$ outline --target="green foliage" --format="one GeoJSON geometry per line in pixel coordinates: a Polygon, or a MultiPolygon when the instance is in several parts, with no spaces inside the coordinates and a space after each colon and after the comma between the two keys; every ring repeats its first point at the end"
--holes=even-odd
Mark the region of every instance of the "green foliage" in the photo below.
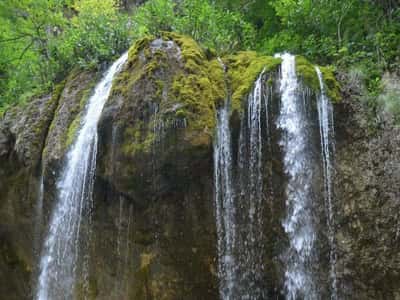
{"type": "MultiPolygon", "coordinates": [[[[219,0],[220,7],[242,12],[246,20],[253,24],[258,37],[256,49],[260,52],[270,55],[279,52],[288,51],[292,53],[302,55],[311,61],[324,65],[328,64],[333,65],[335,69],[345,73],[357,70],[362,74],[362,78],[357,83],[366,87],[361,98],[368,102],[368,106],[375,115],[379,106],[396,114],[395,101],[392,93],[386,90],[382,77],[385,72],[397,73],[400,68],[400,5],[398,1],[387,0],[379,1],[335,0],[256,0],[252,1],[240,0],[219,0]]],[[[331,99],[339,99],[339,89],[331,77],[326,83],[331,85],[330,90],[331,99]]],[[[300,71],[304,71],[303,77],[315,86],[311,69],[302,64],[300,71]]],[[[331,71],[323,76],[334,76],[331,71]]]]}
{"type": "Polygon", "coordinates": [[[152,34],[157,34],[163,31],[171,31],[174,29],[173,26],[175,22],[175,8],[176,4],[172,1],[168,0],[149,0],[142,6],[138,8],[134,15],[133,20],[136,26],[135,26],[138,31],[139,35],[152,34]]]}
{"type": "Polygon", "coordinates": [[[101,1],[97,0],[74,1],[62,0],[27,0],[19,1],[5,0],[0,3],[0,25],[2,29],[0,36],[0,75],[2,79],[0,85],[0,110],[4,111],[6,107],[16,102],[23,103],[30,100],[32,96],[49,91],[57,81],[61,81],[74,66],[79,65],[84,67],[97,66],[101,63],[108,60],[127,47],[129,43],[129,29],[126,24],[127,18],[118,12],[118,7],[114,4],[114,0],[101,1]]]}
{"type": "Polygon", "coordinates": [[[133,20],[140,35],[146,34],[159,35],[164,31],[172,31],[188,35],[198,42],[207,47],[215,49],[219,52],[227,52],[239,49],[245,49],[251,47],[255,39],[255,32],[251,24],[245,21],[240,13],[220,9],[207,1],[189,0],[180,1],[178,6],[173,0],[150,0],[140,7],[133,16],[133,20]]]}
{"type": "Polygon", "coordinates": [[[329,64],[340,70],[362,69],[369,97],[374,104],[380,103],[379,94],[383,92],[382,77],[385,72],[394,73],[400,69],[400,7],[396,1],[318,0],[150,0],[128,12],[117,5],[122,1],[111,0],[1,0],[0,5],[0,102],[0,116],[11,104],[28,102],[34,95],[48,92],[74,68],[101,68],[125,50],[132,42],[147,35],[160,36],[166,31],[172,31],[189,36],[202,45],[205,55],[215,56],[253,48],[262,54],[270,55],[285,51],[302,55],[309,60],[324,65],[329,64]]]}
{"type": "Polygon", "coordinates": [[[54,84],[62,80],[74,67],[87,68],[100,68],[125,50],[133,41],[149,34],[161,35],[163,31],[174,31],[191,36],[205,47],[223,52],[250,48],[255,40],[255,32],[252,25],[244,19],[241,13],[225,10],[206,1],[188,0],[177,1],[169,0],[150,0],[133,11],[129,15],[118,7],[117,0],[5,0],[0,3],[0,25],[2,29],[0,36],[0,96],[0,112],[4,111],[7,106],[28,101],[35,95],[47,92],[53,88],[54,84]]]}
{"type": "Polygon", "coordinates": [[[17,97],[23,102],[42,89],[50,86],[54,75],[57,71],[57,67],[53,65],[54,58],[51,53],[52,43],[52,38],[56,33],[60,27],[64,26],[64,20],[61,13],[62,5],[61,1],[51,0],[23,0],[19,1],[5,0],[0,3],[0,26],[2,29],[0,32],[0,75],[2,79],[0,85],[0,107],[4,107],[11,104],[17,97]]]}
{"type": "Polygon", "coordinates": [[[219,52],[227,52],[239,49],[247,49],[251,47],[255,40],[255,33],[253,28],[250,23],[244,21],[242,16],[238,13],[218,9],[206,1],[186,0],[180,8],[181,15],[176,25],[176,30],[192,37],[197,41],[208,47],[216,49],[219,52]]]}
{"type": "Polygon", "coordinates": [[[129,26],[128,19],[125,15],[119,13],[115,0],[78,0],[72,8],[78,13],[70,19],[70,26],[65,33],[65,38],[62,42],[63,58],[66,63],[73,61],[82,67],[98,67],[100,63],[105,62],[127,49],[131,41],[131,26],[129,26]]]}

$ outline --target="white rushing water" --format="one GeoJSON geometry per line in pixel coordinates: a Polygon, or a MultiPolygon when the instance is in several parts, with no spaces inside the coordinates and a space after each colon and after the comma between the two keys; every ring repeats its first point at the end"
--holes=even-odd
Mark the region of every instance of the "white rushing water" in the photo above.
{"type": "Polygon", "coordinates": [[[217,113],[217,128],[214,146],[214,158],[216,213],[216,218],[218,241],[218,265],[220,285],[220,297],[225,300],[234,299],[245,299],[249,300],[264,299],[266,292],[264,288],[263,233],[262,225],[263,211],[263,175],[262,171],[263,155],[263,124],[268,103],[269,96],[264,79],[264,72],[262,72],[255,82],[252,91],[248,94],[246,113],[242,120],[238,148],[237,166],[233,160],[231,133],[229,122],[229,98],[217,113]]]}
{"type": "Polygon", "coordinates": [[[35,207],[35,214],[34,235],[34,253],[35,257],[39,257],[40,253],[41,242],[41,238],[43,222],[43,208],[44,186],[44,177],[43,172],[40,177],[39,183],[39,187],[37,197],[37,201],[35,207]]]}
{"type": "Polygon", "coordinates": [[[237,251],[240,256],[239,266],[240,286],[240,299],[263,299],[265,291],[263,288],[263,273],[264,269],[263,252],[263,195],[263,176],[262,172],[263,156],[263,139],[262,130],[267,130],[263,125],[263,116],[267,117],[267,113],[263,115],[263,109],[267,110],[269,95],[265,90],[264,70],[258,77],[247,99],[247,120],[244,118],[241,125],[241,131],[239,139],[239,155],[238,159],[239,167],[238,173],[239,177],[241,221],[240,225],[241,239],[239,243],[237,251]]]}
{"type": "Polygon", "coordinates": [[[322,74],[319,67],[315,67],[318,77],[320,85],[320,93],[318,96],[317,103],[319,123],[321,146],[321,152],[323,168],[324,190],[324,196],[327,215],[327,222],[330,251],[330,271],[331,293],[331,299],[334,300],[338,299],[336,268],[337,255],[335,239],[335,222],[333,210],[333,199],[332,182],[334,151],[335,151],[334,134],[333,107],[326,94],[322,74]]]}
{"type": "Polygon", "coordinates": [[[115,74],[120,71],[129,54],[125,53],[107,70],[102,79],[97,85],[93,94],[88,101],[77,137],[67,154],[66,161],[57,184],[57,196],[54,209],[50,219],[49,230],[45,242],[40,264],[40,273],[36,296],[37,300],[73,299],[78,268],[81,270],[82,288],[87,289],[88,266],[87,251],[81,256],[80,251],[82,247],[80,235],[84,232],[90,240],[90,229],[92,204],[92,193],[96,163],[97,141],[97,126],[104,105],[109,95],[115,74]],[[86,256],[81,265],[78,263],[86,256]]]}
{"type": "Polygon", "coordinates": [[[221,299],[228,300],[234,299],[235,292],[234,291],[237,283],[236,270],[236,263],[234,251],[236,240],[236,211],[234,199],[234,192],[232,184],[232,164],[231,141],[231,135],[229,125],[229,101],[226,101],[225,105],[217,111],[217,126],[216,139],[214,145],[214,171],[215,193],[216,215],[217,234],[218,240],[217,244],[218,248],[218,276],[220,280],[219,287],[221,299]]]}
{"type": "Polygon", "coordinates": [[[296,76],[295,57],[286,53],[278,56],[282,59],[280,84],[281,102],[280,114],[277,125],[282,131],[282,138],[280,143],[283,147],[284,157],[284,168],[288,178],[286,193],[287,216],[283,222],[284,229],[289,239],[289,247],[286,257],[285,284],[286,298],[291,300],[302,299],[316,299],[311,269],[312,254],[315,238],[315,230],[313,226],[311,209],[312,203],[312,173],[308,156],[310,152],[306,125],[307,121],[304,113],[304,104],[301,98],[301,89],[296,76]]]}
{"type": "MultiPolygon", "coordinates": [[[[247,115],[248,122],[247,126],[248,126],[250,140],[249,142],[250,148],[249,157],[250,181],[249,185],[250,189],[250,206],[249,213],[251,226],[256,225],[255,222],[261,221],[261,218],[255,215],[261,212],[262,192],[262,175],[261,171],[262,165],[262,140],[261,125],[262,99],[263,95],[262,90],[262,78],[263,74],[262,72],[256,81],[252,92],[248,98],[248,117],[247,115]]],[[[251,236],[252,241],[257,238],[257,236],[251,236]]],[[[252,234],[254,234],[254,230],[252,230],[252,234]]]]}

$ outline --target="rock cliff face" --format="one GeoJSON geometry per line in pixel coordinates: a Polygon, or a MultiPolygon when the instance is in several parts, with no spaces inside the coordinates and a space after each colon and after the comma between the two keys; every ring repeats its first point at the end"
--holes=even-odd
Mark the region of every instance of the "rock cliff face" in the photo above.
{"type": "MultiPolygon", "coordinates": [[[[90,251],[90,298],[95,299],[218,299],[217,255],[213,167],[213,142],[217,109],[228,97],[232,104],[231,122],[233,141],[237,141],[247,95],[261,70],[273,75],[281,60],[246,51],[220,60],[209,50],[202,49],[191,39],[166,32],[162,37],[149,37],[135,44],[130,50],[128,63],[113,83],[112,93],[105,106],[98,129],[99,137],[93,215],[93,239],[90,251]]],[[[374,132],[368,127],[367,114],[360,103],[353,99],[348,91],[344,91],[343,100],[335,105],[336,144],[335,213],[337,219],[338,263],[338,276],[344,299],[400,299],[400,213],[400,132],[388,118],[374,132]]],[[[7,112],[0,123],[0,294],[9,299],[31,299],[34,292],[40,248],[52,208],[57,176],[67,150],[76,135],[86,101],[99,77],[98,73],[74,72],[50,95],[37,98],[25,107],[17,107],[7,112]],[[43,208],[38,207],[41,173],[44,179],[43,208]]],[[[266,284],[271,296],[280,297],[282,285],[282,268],[278,255],[286,243],[280,223],[285,209],[283,191],[286,180],[282,170],[280,150],[276,143],[266,172],[266,184],[276,186],[275,190],[268,189],[268,204],[264,229],[265,235],[266,284]]],[[[312,88],[316,80],[310,76],[310,64],[299,58],[299,76],[312,88]]],[[[336,83],[327,68],[324,72],[331,97],[338,98],[336,83]]],[[[277,112],[278,98],[273,97],[273,112],[277,112]]]]}
{"type": "Polygon", "coordinates": [[[347,91],[347,95],[342,103],[336,107],[335,115],[337,152],[335,185],[336,191],[338,230],[337,236],[339,249],[339,271],[344,292],[348,299],[400,299],[399,275],[400,259],[400,229],[399,225],[400,217],[399,213],[400,205],[400,134],[399,127],[395,125],[391,115],[380,114],[380,120],[377,127],[371,128],[367,111],[361,104],[350,97],[349,92],[357,94],[357,91],[347,91]]]}

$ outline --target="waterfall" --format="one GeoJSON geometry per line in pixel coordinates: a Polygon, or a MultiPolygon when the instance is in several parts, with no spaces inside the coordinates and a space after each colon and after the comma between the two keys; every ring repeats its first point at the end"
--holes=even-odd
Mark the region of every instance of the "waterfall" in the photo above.
{"type": "Polygon", "coordinates": [[[264,70],[256,80],[254,84],[253,90],[249,93],[247,101],[247,120],[243,117],[239,141],[239,147],[238,168],[240,195],[239,204],[241,215],[240,229],[241,233],[239,242],[238,253],[240,255],[239,272],[241,280],[240,289],[240,299],[263,299],[265,292],[263,288],[263,273],[264,269],[263,254],[263,232],[262,228],[263,224],[263,176],[262,172],[263,154],[263,140],[262,129],[267,129],[262,126],[263,116],[268,116],[263,114],[263,109],[267,110],[269,95],[265,90],[264,70]]]}
{"type": "Polygon", "coordinates": [[[229,101],[226,101],[225,105],[217,111],[217,122],[216,137],[214,145],[214,169],[215,191],[216,217],[217,233],[218,239],[217,243],[218,251],[218,274],[220,281],[220,294],[222,299],[227,300],[234,299],[235,295],[234,290],[237,285],[236,266],[236,262],[234,254],[236,235],[236,211],[234,199],[234,193],[232,183],[232,164],[231,141],[231,135],[229,125],[229,101]]]}
{"type": "MultiPolygon", "coordinates": [[[[35,204],[35,215],[33,233],[33,253],[35,262],[40,260],[41,248],[42,244],[43,226],[43,213],[44,191],[44,175],[41,167],[41,173],[39,181],[39,187],[37,193],[37,200],[35,204]]],[[[37,284],[40,265],[37,262],[34,266],[34,273],[33,273],[35,277],[32,281],[32,289],[34,289],[37,284]]]]}
{"type": "Polygon", "coordinates": [[[36,298],[40,300],[51,299],[74,299],[74,291],[78,269],[81,270],[83,280],[82,284],[84,291],[87,287],[88,281],[88,246],[90,242],[91,212],[93,204],[92,197],[96,164],[97,142],[97,126],[104,105],[109,95],[115,74],[120,70],[127,59],[129,54],[125,53],[107,70],[102,79],[97,85],[93,94],[88,101],[79,132],[75,141],[67,154],[66,161],[57,184],[57,195],[54,209],[50,219],[49,230],[45,242],[40,264],[40,272],[36,298]],[[83,255],[78,252],[83,248],[82,241],[86,241],[86,250],[83,255]],[[86,240],[80,235],[85,234],[86,240]],[[83,264],[79,263],[83,257],[83,264]]]}
{"type": "Polygon", "coordinates": [[[237,170],[233,160],[231,134],[229,123],[229,98],[217,112],[217,124],[216,137],[214,145],[214,165],[217,233],[218,237],[218,247],[220,290],[221,299],[245,299],[252,300],[265,298],[266,292],[264,288],[263,234],[263,175],[262,171],[263,157],[263,136],[262,131],[264,119],[267,113],[269,94],[265,84],[263,71],[255,81],[252,91],[248,94],[246,112],[243,116],[238,144],[238,160],[237,170]]]}
{"type": "Polygon", "coordinates": [[[324,197],[327,215],[328,236],[330,249],[330,270],[331,292],[331,299],[334,300],[338,299],[336,269],[336,264],[337,256],[335,238],[335,226],[332,199],[333,195],[332,188],[333,158],[335,149],[334,138],[333,108],[326,94],[322,74],[319,67],[315,67],[318,76],[320,87],[320,92],[318,96],[317,103],[319,123],[321,146],[321,152],[323,169],[324,189],[324,197]]]}
{"type": "Polygon", "coordinates": [[[288,179],[286,194],[287,215],[283,222],[283,226],[289,240],[289,248],[286,254],[285,286],[287,299],[317,299],[311,270],[315,237],[315,230],[312,221],[312,175],[308,135],[304,103],[301,98],[301,88],[296,76],[295,57],[289,54],[283,54],[278,56],[282,58],[280,83],[281,103],[280,114],[277,124],[278,128],[282,130],[282,136],[280,144],[283,148],[284,156],[284,166],[288,179]]]}
{"type": "Polygon", "coordinates": [[[34,234],[34,255],[39,258],[40,254],[41,240],[43,221],[43,208],[44,186],[44,175],[42,171],[41,174],[39,181],[39,187],[37,195],[37,201],[35,207],[35,213],[34,234]]]}

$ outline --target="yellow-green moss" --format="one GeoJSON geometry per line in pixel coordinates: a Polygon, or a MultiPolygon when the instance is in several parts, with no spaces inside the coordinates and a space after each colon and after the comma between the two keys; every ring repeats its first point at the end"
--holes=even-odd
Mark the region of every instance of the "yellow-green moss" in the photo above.
{"type": "Polygon", "coordinates": [[[66,134],[66,138],[65,147],[69,147],[73,142],[74,141],[78,131],[80,129],[81,125],[81,119],[82,115],[84,112],[86,104],[92,93],[92,91],[95,85],[95,81],[91,81],[87,88],[82,91],[81,95],[81,99],[79,103],[79,110],[73,121],[71,122],[69,126],[66,134]]]}
{"type": "Polygon", "coordinates": [[[134,277],[136,281],[135,288],[133,291],[134,299],[152,299],[152,292],[150,278],[150,268],[152,261],[154,258],[154,254],[148,253],[142,253],[140,259],[140,264],[138,270],[135,272],[134,277]]]}
{"type": "Polygon", "coordinates": [[[187,36],[175,33],[169,32],[163,32],[162,37],[163,39],[170,40],[174,41],[179,46],[181,50],[181,54],[187,65],[193,59],[197,64],[201,64],[207,59],[205,54],[196,41],[191,38],[187,36]]]}
{"type": "Polygon", "coordinates": [[[59,98],[60,98],[65,86],[66,82],[66,80],[64,80],[58,84],[55,85],[52,94],[51,101],[52,103],[57,102],[58,102],[59,98]]]}
{"type": "MultiPolygon", "coordinates": [[[[166,110],[176,104],[180,104],[179,112],[169,117],[186,118],[189,130],[200,130],[207,133],[211,137],[215,123],[215,106],[220,104],[227,97],[222,66],[216,59],[207,59],[213,56],[209,52],[207,56],[197,43],[189,37],[173,33],[165,32],[159,37],[166,41],[173,41],[179,46],[183,69],[178,69],[171,82],[161,82],[154,78],[154,72],[160,68],[168,69],[168,57],[164,51],[157,50],[154,52],[149,51],[150,43],[155,37],[149,36],[142,39],[134,44],[129,51],[128,67],[118,75],[113,84],[112,95],[120,94],[124,97],[128,97],[130,92],[137,81],[143,79],[149,81],[154,80],[155,92],[154,99],[160,102],[162,93],[166,87],[169,96],[163,104],[159,111],[166,110]],[[140,60],[139,55],[144,55],[145,60],[140,60]]],[[[129,152],[136,151],[134,146],[125,149],[129,152]]]]}
{"type": "Polygon", "coordinates": [[[180,109],[179,115],[184,116],[188,121],[189,129],[196,130],[201,130],[207,133],[211,136],[212,131],[215,126],[215,107],[226,99],[226,92],[223,68],[217,59],[208,60],[204,52],[194,40],[188,37],[171,33],[164,33],[163,38],[173,40],[180,47],[182,57],[184,64],[184,71],[177,74],[174,79],[171,89],[172,94],[175,98],[177,102],[183,105],[180,109]]]}
{"type": "Polygon", "coordinates": [[[78,281],[75,288],[75,298],[78,299],[85,299],[94,300],[98,298],[99,290],[98,285],[96,279],[91,277],[89,280],[88,285],[88,287],[86,281],[80,280],[78,281]]]}
{"type": "Polygon", "coordinates": [[[199,144],[208,143],[215,126],[215,114],[216,106],[220,105],[227,97],[227,92],[225,84],[223,67],[209,50],[206,54],[195,41],[189,37],[172,33],[164,33],[162,38],[172,40],[181,48],[181,57],[185,67],[174,78],[170,91],[176,100],[173,101],[182,105],[176,115],[179,119],[183,117],[188,121],[188,135],[195,132],[201,132],[206,134],[196,135],[196,140],[190,141],[195,144],[199,144]]]}
{"type": "Polygon", "coordinates": [[[180,109],[178,110],[177,110],[175,114],[176,118],[182,119],[186,117],[186,114],[184,110],[180,109]]]}
{"type": "MultiPolygon", "coordinates": [[[[315,68],[315,66],[302,56],[296,56],[296,70],[297,76],[301,79],[304,84],[310,88],[315,92],[319,92],[320,88],[319,80],[315,68]]],[[[332,67],[319,67],[323,76],[323,78],[327,94],[331,101],[335,102],[339,102],[341,98],[340,87],[334,75],[332,67]]]]}
{"type": "Polygon", "coordinates": [[[122,145],[122,152],[126,155],[133,156],[138,153],[148,153],[151,149],[151,147],[154,141],[155,137],[154,133],[150,131],[146,131],[146,127],[143,121],[137,121],[133,127],[129,127],[125,128],[123,140],[126,142],[122,145]]]}
{"type": "Polygon", "coordinates": [[[68,147],[72,144],[76,136],[77,132],[80,127],[80,124],[81,118],[79,113],[69,126],[68,128],[66,140],[65,146],[68,147]]]}
{"type": "Polygon", "coordinates": [[[127,61],[128,66],[135,63],[137,61],[139,52],[145,48],[148,47],[149,44],[155,37],[151,35],[148,35],[139,40],[131,47],[130,48],[128,52],[128,63],[127,61]]]}
{"type": "Polygon", "coordinates": [[[324,82],[328,97],[330,98],[332,102],[340,102],[341,98],[340,86],[338,82],[335,77],[333,68],[328,66],[326,67],[320,67],[321,73],[322,73],[324,82]]]}
{"type": "MultiPolygon", "coordinates": [[[[58,84],[55,85],[52,92],[50,99],[47,101],[45,105],[46,105],[45,110],[48,111],[48,114],[53,114],[63,90],[66,82],[66,79],[58,84]],[[55,108],[51,109],[52,105],[55,108]]],[[[32,130],[38,135],[40,135],[43,131],[49,125],[48,122],[51,122],[49,127],[50,129],[53,125],[51,118],[52,117],[48,115],[46,116],[42,116],[38,121],[35,126],[36,127],[32,130]]],[[[36,110],[37,108],[36,107],[32,107],[32,109],[36,110]]]]}
{"type": "Polygon", "coordinates": [[[321,89],[320,88],[318,76],[315,69],[315,66],[302,56],[296,56],[296,73],[303,83],[305,85],[310,88],[311,88],[312,91],[317,92],[321,89]]]}
{"type": "Polygon", "coordinates": [[[238,54],[229,56],[223,61],[226,61],[228,68],[228,76],[231,86],[232,92],[232,111],[242,111],[242,100],[250,91],[257,77],[265,69],[266,72],[276,71],[281,62],[281,59],[268,56],[261,56],[252,51],[247,51],[245,52],[239,52],[238,54]]]}
{"type": "Polygon", "coordinates": [[[147,36],[137,41],[130,49],[129,48],[127,67],[118,74],[113,81],[110,99],[113,99],[115,95],[121,94],[122,96],[126,97],[134,84],[139,80],[145,77],[148,80],[152,79],[152,76],[155,71],[160,68],[167,67],[164,63],[166,56],[164,52],[160,51],[156,51],[152,55],[149,47],[151,42],[155,37],[151,36],[147,36]],[[139,61],[139,56],[142,51],[146,60],[142,62],[139,61]]]}

